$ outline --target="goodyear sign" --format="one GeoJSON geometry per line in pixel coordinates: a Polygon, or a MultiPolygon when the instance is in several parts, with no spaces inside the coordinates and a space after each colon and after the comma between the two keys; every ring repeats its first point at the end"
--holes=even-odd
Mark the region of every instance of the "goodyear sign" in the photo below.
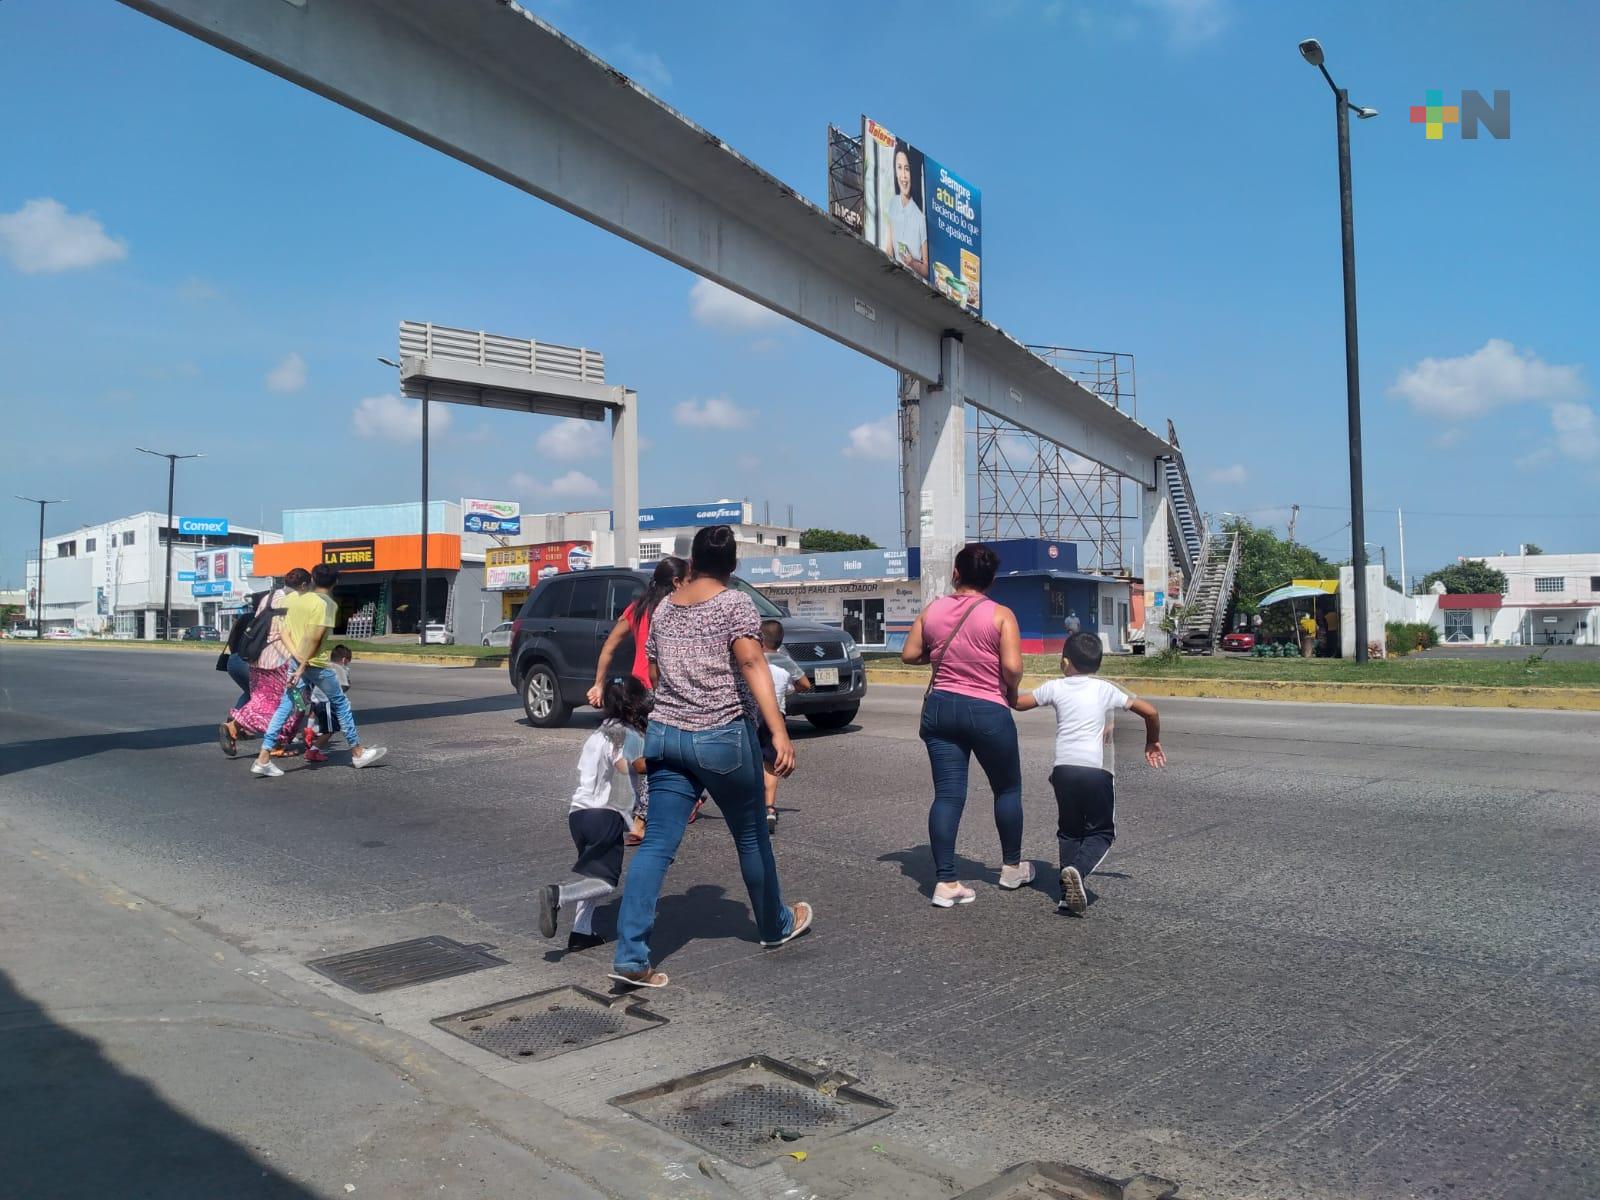
{"type": "Polygon", "coordinates": [[[322,563],[338,567],[343,571],[374,571],[376,555],[374,539],[365,539],[322,543],[322,563]]]}

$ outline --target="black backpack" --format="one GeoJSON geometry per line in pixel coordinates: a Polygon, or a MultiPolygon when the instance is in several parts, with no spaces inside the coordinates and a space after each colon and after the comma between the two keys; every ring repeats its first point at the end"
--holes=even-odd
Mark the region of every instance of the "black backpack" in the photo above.
{"type": "Polygon", "coordinates": [[[235,652],[247,663],[256,663],[269,644],[273,618],[284,614],[284,608],[260,608],[261,602],[269,597],[271,593],[262,593],[256,600],[256,611],[249,621],[247,627],[241,635],[235,652]]]}

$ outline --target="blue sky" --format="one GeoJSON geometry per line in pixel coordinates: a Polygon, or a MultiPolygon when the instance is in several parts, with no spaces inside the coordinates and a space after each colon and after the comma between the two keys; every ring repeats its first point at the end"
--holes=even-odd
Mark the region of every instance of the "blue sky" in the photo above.
{"type": "MultiPolygon", "coordinates": [[[[1278,522],[1299,502],[1301,536],[1335,558],[1348,552],[1336,160],[1331,96],[1294,44],[1317,35],[1338,80],[1383,115],[1353,128],[1369,510],[1405,507],[1410,572],[1535,540],[1548,551],[1600,550],[1600,423],[1595,415],[1598,128],[1590,53],[1600,41],[1600,10],[1586,3],[1309,6],[1239,0],[1061,0],[1052,3],[580,4],[569,0],[531,8],[814,200],[825,198],[824,129],[870,114],[975,182],[984,192],[985,316],[1025,340],[1128,351],[1137,357],[1140,419],[1176,422],[1204,506],[1278,522]],[[1513,137],[1426,142],[1407,112],[1427,88],[1512,91],[1513,137]]],[[[164,505],[164,468],[133,445],[207,454],[180,469],[179,510],[274,526],[281,508],[408,499],[416,494],[415,420],[384,366],[403,316],[597,347],[642,400],[645,504],[745,496],[799,520],[897,538],[897,476],[884,423],[893,412],[893,374],[803,329],[694,286],[696,277],[357,116],[106,0],[8,0],[0,6],[0,146],[1,469],[11,492],[68,496],[50,524],[62,528],[164,505]]],[[[587,506],[606,496],[609,461],[593,440],[549,421],[455,409],[434,445],[434,495],[515,498],[532,510],[587,506]]],[[[8,498],[0,508],[0,582],[17,583],[36,534],[36,511],[8,498]]],[[[1368,511],[1368,538],[1397,552],[1393,516],[1368,511]]]]}

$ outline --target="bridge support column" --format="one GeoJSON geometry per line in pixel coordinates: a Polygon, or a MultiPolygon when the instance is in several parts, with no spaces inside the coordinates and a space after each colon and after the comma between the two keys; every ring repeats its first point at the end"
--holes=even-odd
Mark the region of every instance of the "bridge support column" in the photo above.
{"type": "Polygon", "coordinates": [[[1162,630],[1162,622],[1182,596],[1175,596],[1168,590],[1171,581],[1170,504],[1164,485],[1141,490],[1141,528],[1143,536],[1142,568],[1144,580],[1144,623],[1146,654],[1152,654],[1168,648],[1170,636],[1162,630]]]}
{"type": "Polygon", "coordinates": [[[638,427],[637,394],[630,389],[618,388],[621,402],[611,409],[613,545],[614,564],[618,566],[635,567],[639,565],[639,544],[638,427]]]}
{"type": "Polygon", "coordinates": [[[921,394],[912,400],[902,386],[902,474],[906,504],[905,527],[907,547],[919,547],[922,604],[952,591],[951,577],[955,555],[966,540],[966,438],[963,342],[958,334],[946,331],[941,340],[941,369],[939,382],[914,389],[921,394]]]}

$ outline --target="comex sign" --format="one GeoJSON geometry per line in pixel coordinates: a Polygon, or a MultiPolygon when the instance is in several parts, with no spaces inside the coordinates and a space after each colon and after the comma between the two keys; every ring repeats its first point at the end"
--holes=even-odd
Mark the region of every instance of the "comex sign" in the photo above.
{"type": "Polygon", "coordinates": [[[178,517],[178,534],[188,536],[226,537],[229,533],[229,521],[225,518],[195,517],[182,516],[178,517]]]}

